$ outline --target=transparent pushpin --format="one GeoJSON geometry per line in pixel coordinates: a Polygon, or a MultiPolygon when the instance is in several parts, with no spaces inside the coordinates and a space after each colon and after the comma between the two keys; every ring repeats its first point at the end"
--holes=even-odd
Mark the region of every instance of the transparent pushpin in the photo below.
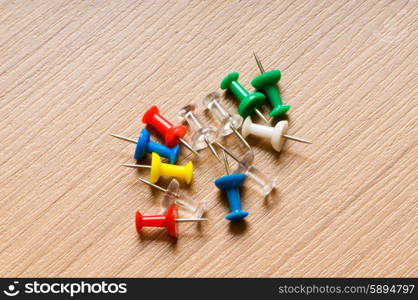
{"type": "Polygon", "coordinates": [[[243,119],[240,115],[236,114],[231,115],[226,109],[219,101],[220,97],[219,93],[213,92],[206,96],[203,100],[203,104],[205,108],[209,110],[212,114],[221,124],[219,134],[222,136],[226,136],[233,133],[237,136],[248,149],[251,150],[251,147],[245,139],[238,131],[243,121],[243,119]]]}
{"type": "Polygon", "coordinates": [[[202,150],[208,147],[214,156],[220,161],[221,160],[218,154],[214,148],[213,144],[216,140],[218,136],[218,132],[216,128],[212,126],[204,127],[203,126],[194,113],[195,107],[194,105],[187,105],[180,110],[178,114],[179,118],[183,121],[187,122],[189,126],[192,131],[192,138],[193,148],[197,150],[202,150]]]}
{"type": "Polygon", "coordinates": [[[217,145],[223,150],[232,158],[238,163],[238,168],[232,172],[235,173],[243,173],[253,180],[253,181],[257,186],[259,191],[265,196],[270,194],[277,184],[277,180],[275,177],[271,178],[268,177],[260,171],[257,167],[253,165],[254,155],[253,151],[248,151],[242,159],[223,146],[222,144],[217,143],[217,145]]]}
{"type": "Polygon", "coordinates": [[[201,218],[206,210],[207,206],[207,201],[198,201],[183,197],[180,193],[180,184],[176,179],[172,179],[169,184],[167,188],[164,188],[151,182],[141,178],[138,179],[144,183],[165,193],[164,197],[161,203],[161,206],[165,212],[170,206],[174,204],[178,206],[179,210],[179,216],[184,217],[201,218]]]}

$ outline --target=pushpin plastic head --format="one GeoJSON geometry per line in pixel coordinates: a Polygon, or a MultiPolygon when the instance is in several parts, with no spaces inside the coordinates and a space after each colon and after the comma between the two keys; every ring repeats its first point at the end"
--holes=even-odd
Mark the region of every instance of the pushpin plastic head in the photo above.
{"type": "Polygon", "coordinates": [[[251,81],[251,85],[258,90],[264,92],[267,96],[267,98],[271,104],[273,108],[269,115],[272,117],[277,117],[285,115],[289,111],[291,107],[290,105],[284,105],[281,98],[280,93],[278,89],[277,84],[281,77],[281,72],[278,70],[273,70],[262,74],[256,77],[251,81]]]}
{"type": "Polygon", "coordinates": [[[239,114],[244,118],[245,118],[254,114],[256,109],[260,109],[260,108],[265,102],[265,96],[258,92],[250,93],[238,82],[239,74],[240,73],[234,72],[229,74],[222,80],[221,84],[221,88],[225,90],[225,89],[230,90],[239,101],[240,103],[238,109],[239,114]]]}
{"type": "Polygon", "coordinates": [[[177,226],[176,222],[177,214],[177,209],[176,205],[173,205],[168,208],[166,215],[143,216],[138,210],[136,213],[135,220],[137,233],[139,233],[143,227],[165,227],[169,235],[177,238],[177,226]]]}
{"type": "Polygon", "coordinates": [[[238,167],[233,173],[239,174],[242,173],[246,174],[252,181],[252,182],[256,184],[257,189],[262,193],[262,195],[266,196],[270,194],[277,184],[277,179],[274,177],[268,177],[263,173],[255,166],[253,164],[254,158],[254,154],[252,151],[248,151],[243,157],[241,162],[238,163],[238,167]]]}
{"type": "Polygon", "coordinates": [[[218,136],[218,131],[214,126],[210,126],[204,127],[201,123],[196,117],[194,113],[196,106],[191,104],[183,107],[178,113],[179,119],[187,122],[191,129],[192,133],[192,140],[193,148],[197,150],[202,150],[208,147],[208,143],[211,144],[215,142],[218,136]]]}
{"type": "Polygon", "coordinates": [[[209,110],[213,115],[221,124],[219,132],[221,136],[226,136],[233,133],[233,128],[238,129],[241,125],[244,119],[240,115],[236,114],[230,114],[225,108],[219,101],[220,97],[219,93],[213,92],[205,96],[203,100],[203,104],[205,108],[209,110]]]}
{"type": "Polygon", "coordinates": [[[191,161],[184,166],[179,166],[170,164],[162,163],[161,158],[157,153],[152,153],[151,169],[150,176],[150,182],[153,183],[157,182],[161,176],[170,176],[182,179],[184,179],[186,183],[190,183],[193,177],[193,165],[191,161]]]}
{"type": "Polygon", "coordinates": [[[251,134],[257,136],[268,139],[270,139],[271,144],[276,151],[280,152],[282,148],[284,140],[283,136],[287,133],[288,127],[288,121],[281,121],[276,124],[275,127],[266,126],[258,124],[252,122],[251,117],[247,117],[244,122],[242,126],[242,134],[244,138],[251,134]]]}
{"type": "Polygon", "coordinates": [[[181,217],[191,217],[198,218],[202,217],[207,207],[207,201],[200,201],[188,198],[183,197],[180,193],[180,187],[179,183],[176,179],[172,179],[167,187],[165,195],[161,204],[162,208],[165,210],[173,204],[177,205],[178,209],[178,215],[181,217]]]}
{"type": "Polygon", "coordinates": [[[227,175],[219,178],[215,180],[215,184],[218,188],[226,193],[229,203],[230,208],[230,212],[225,218],[232,221],[236,221],[241,220],[246,217],[249,213],[242,210],[239,189],[243,184],[246,178],[246,174],[230,174],[232,175],[227,175]]]}
{"type": "Polygon", "coordinates": [[[180,151],[180,146],[178,145],[172,148],[169,148],[165,146],[151,141],[150,138],[150,134],[147,129],[142,129],[140,135],[138,139],[137,144],[134,155],[134,159],[138,160],[145,156],[147,152],[148,153],[155,152],[164,157],[168,158],[170,164],[175,164],[178,158],[180,151]]]}
{"type": "Polygon", "coordinates": [[[146,124],[154,128],[164,137],[166,145],[171,148],[179,144],[180,140],[184,137],[187,131],[187,127],[183,125],[174,125],[171,123],[160,114],[157,106],[152,106],[144,115],[142,121],[146,124]]]}

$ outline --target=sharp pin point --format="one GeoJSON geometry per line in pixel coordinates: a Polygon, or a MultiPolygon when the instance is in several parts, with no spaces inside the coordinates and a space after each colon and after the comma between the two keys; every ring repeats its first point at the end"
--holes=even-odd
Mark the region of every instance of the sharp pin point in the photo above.
{"type": "Polygon", "coordinates": [[[199,156],[199,154],[195,149],[194,151],[193,147],[189,144],[183,139],[179,138],[179,141],[189,150],[194,154],[197,156],[199,156]]]}
{"type": "Polygon", "coordinates": [[[206,218],[184,218],[180,219],[176,219],[176,222],[195,222],[204,221],[208,221],[208,219],[206,218]]]}
{"type": "Polygon", "coordinates": [[[237,162],[240,164],[243,162],[234,154],[221,144],[217,142],[214,143],[218,146],[230,156],[237,162]]]}
{"type": "Polygon", "coordinates": [[[237,136],[248,149],[251,150],[251,147],[246,140],[231,123],[230,126],[230,127],[237,136]]]}
{"type": "Polygon", "coordinates": [[[137,141],[133,139],[118,135],[114,134],[109,134],[112,136],[119,139],[127,141],[132,143],[137,144],[137,141]]]}
{"type": "Polygon", "coordinates": [[[206,143],[213,155],[217,158],[219,162],[223,162],[222,161],[219,156],[218,154],[211,143],[210,143],[206,137],[204,139],[206,143]]]}
{"type": "Polygon", "coordinates": [[[150,165],[146,165],[132,164],[122,164],[121,166],[129,167],[134,168],[146,168],[151,169],[151,166],[150,165]]]}
{"type": "Polygon", "coordinates": [[[257,53],[253,52],[254,57],[258,66],[260,71],[262,74],[266,72],[265,71],[262,65],[260,60],[256,54],[257,53]]]}
{"type": "Polygon", "coordinates": [[[226,154],[224,150],[222,150],[224,164],[227,175],[231,174],[230,173],[230,169],[228,160],[226,154]]]}
{"type": "Polygon", "coordinates": [[[284,138],[299,142],[308,144],[312,144],[312,142],[305,139],[300,138],[288,135],[283,135],[284,138]]]}
{"type": "Polygon", "coordinates": [[[254,109],[255,113],[267,124],[270,126],[271,126],[271,122],[257,109],[254,109]]]}

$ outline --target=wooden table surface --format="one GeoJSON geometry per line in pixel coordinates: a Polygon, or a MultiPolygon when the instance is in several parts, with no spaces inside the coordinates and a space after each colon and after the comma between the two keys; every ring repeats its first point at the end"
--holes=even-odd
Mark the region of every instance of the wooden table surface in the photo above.
{"type": "MultiPolygon", "coordinates": [[[[190,277],[377,276],[417,276],[416,202],[417,198],[417,58],[416,1],[144,1],[3,1],[0,5],[0,144],[0,252],[0,276],[45,276],[190,277]],[[268,177],[278,177],[277,191],[265,201],[249,180],[242,193],[244,209],[251,212],[245,223],[232,224],[224,219],[228,211],[227,202],[213,184],[214,179],[224,174],[224,168],[204,149],[195,164],[195,177],[191,186],[181,189],[186,196],[209,202],[208,221],[202,225],[180,224],[181,236],[176,243],[162,230],[148,229],[138,236],[134,226],[134,214],[138,209],[144,214],[158,214],[163,194],[139,183],[137,177],[148,177],[148,171],[120,167],[121,163],[133,163],[134,145],[109,137],[112,132],[136,138],[142,126],[141,115],[155,103],[167,117],[177,122],[177,112],[184,104],[199,103],[207,93],[219,90],[220,81],[229,72],[240,71],[242,84],[250,89],[249,81],[259,73],[252,51],[257,53],[266,69],[282,69],[280,87],[284,101],[291,105],[289,134],[313,140],[315,144],[307,145],[288,141],[280,155],[257,138],[250,138],[256,157],[256,164],[268,177]]],[[[243,149],[236,137],[230,135],[222,142],[238,153],[243,149]]],[[[193,156],[183,147],[180,163],[186,163],[193,156]]],[[[236,103],[225,98],[221,100],[236,112],[236,103]]]]}

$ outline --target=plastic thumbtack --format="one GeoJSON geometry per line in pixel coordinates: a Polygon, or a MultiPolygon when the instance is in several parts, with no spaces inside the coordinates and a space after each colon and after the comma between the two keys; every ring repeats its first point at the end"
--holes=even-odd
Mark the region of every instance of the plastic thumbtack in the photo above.
{"type": "Polygon", "coordinates": [[[234,133],[248,149],[252,149],[248,143],[245,139],[239,132],[238,129],[242,126],[243,119],[240,115],[236,114],[231,115],[226,109],[219,101],[220,97],[219,93],[215,92],[212,92],[205,97],[203,101],[204,108],[209,110],[212,114],[221,124],[219,132],[221,136],[226,136],[232,133],[234,133]]]}
{"type": "Polygon", "coordinates": [[[147,129],[142,129],[139,137],[137,141],[119,135],[111,134],[111,136],[136,144],[136,148],[134,154],[134,159],[139,160],[142,158],[148,153],[154,152],[168,159],[170,164],[175,164],[178,158],[180,151],[179,145],[174,146],[176,147],[170,148],[168,147],[150,140],[150,134],[147,129]]]}
{"type": "Polygon", "coordinates": [[[123,164],[123,166],[137,168],[151,168],[150,175],[150,183],[156,183],[161,176],[166,176],[175,177],[184,180],[188,184],[190,183],[193,177],[193,165],[191,161],[186,164],[187,165],[181,166],[170,164],[162,163],[161,158],[157,153],[152,153],[152,160],[150,166],[146,165],[130,164],[123,164]]]}
{"type": "Polygon", "coordinates": [[[167,213],[165,215],[161,215],[143,216],[138,210],[135,217],[136,229],[139,234],[143,227],[165,227],[169,235],[173,237],[177,238],[178,236],[177,222],[192,222],[205,221],[208,219],[201,218],[197,218],[181,219],[177,218],[178,214],[178,210],[176,205],[172,205],[167,209],[167,213]]]}
{"type": "Polygon", "coordinates": [[[280,70],[274,70],[265,72],[259,59],[254,52],[254,56],[261,73],[261,75],[257,76],[251,81],[251,85],[256,89],[266,94],[267,98],[272,106],[272,110],[269,115],[272,117],[279,117],[284,115],[290,110],[291,106],[289,105],[284,105],[277,85],[281,77],[281,73],[280,70]]]}
{"type": "Polygon", "coordinates": [[[253,135],[261,137],[266,139],[270,139],[271,144],[274,149],[278,152],[280,152],[282,148],[284,142],[284,138],[293,140],[304,143],[311,144],[311,142],[307,140],[287,135],[288,125],[288,121],[281,121],[276,124],[275,127],[261,125],[252,122],[251,117],[247,117],[242,126],[242,134],[245,138],[249,135],[253,135]]]}
{"type": "Polygon", "coordinates": [[[165,141],[166,145],[171,148],[181,143],[188,149],[195,154],[198,155],[198,153],[183,139],[187,131],[187,127],[183,125],[174,125],[171,123],[160,114],[157,106],[152,106],[149,110],[145,112],[142,121],[149,126],[153,128],[163,136],[165,141]]]}
{"type": "Polygon", "coordinates": [[[277,183],[277,179],[275,177],[271,178],[268,177],[260,171],[257,167],[253,165],[254,155],[253,151],[248,151],[242,159],[223,146],[222,144],[217,145],[221,148],[231,157],[238,163],[238,168],[232,172],[238,174],[242,173],[247,175],[256,185],[257,190],[265,196],[269,195],[275,187],[277,183]]]}
{"type": "Polygon", "coordinates": [[[231,221],[236,221],[241,220],[246,217],[249,213],[242,210],[239,189],[243,184],[246,178],[246,174],[230,174],[232,175],[227,175],[219,178],[215,180],[215,184],[218,188],[226,193],[228,200],[230,208],[230,212],[225,218],[231,221]]]}
{"type": "Polygon", "coordinates": [[[180,188],[179,182],[175,179],[171,180],[167,188],[164,188],[158,185],[154,184],[149,181],[139,178],[140,181],[144,183],[165,193],[163,201],[161,203],[161,207],[165,210],[169,207],[174,204],[178,206],[179,216],[183,216],[200,218],[206,210],[207,206],[207,202],[199,201],[183,197],[179,192],[180,188]]]}
{"type": "Polygon", "coordinates": [[[198,120],[194,112],[196,107],[193,105],[188,105],[179,110],[178,116],[182,121],[187,123],[192,131],[192,141],[194,149],[201,150],[208,147],[214,156],[220,161],[221,161],[219,156],[215,149],[214,150],[213,144],[216,140],[218,136],[218,132],[216,128],[212,126],[203,127],[202,123],[198,120]]]}
{"type": "Polygon", "coordinates": [[[265,102],[265,97],[262,93],[256,92],[251,94],[238,82],[239,74],[240,73],[234,72],[229,74],[222,80],[221,85],[221,89],[228,90],[238,99],[239,103],[238,111],[240,115],[244,118],[251,116],[255,114],[259,115],[268,125],[271,122],[265,118],[265,117],[259,110],[265,102]]]}

